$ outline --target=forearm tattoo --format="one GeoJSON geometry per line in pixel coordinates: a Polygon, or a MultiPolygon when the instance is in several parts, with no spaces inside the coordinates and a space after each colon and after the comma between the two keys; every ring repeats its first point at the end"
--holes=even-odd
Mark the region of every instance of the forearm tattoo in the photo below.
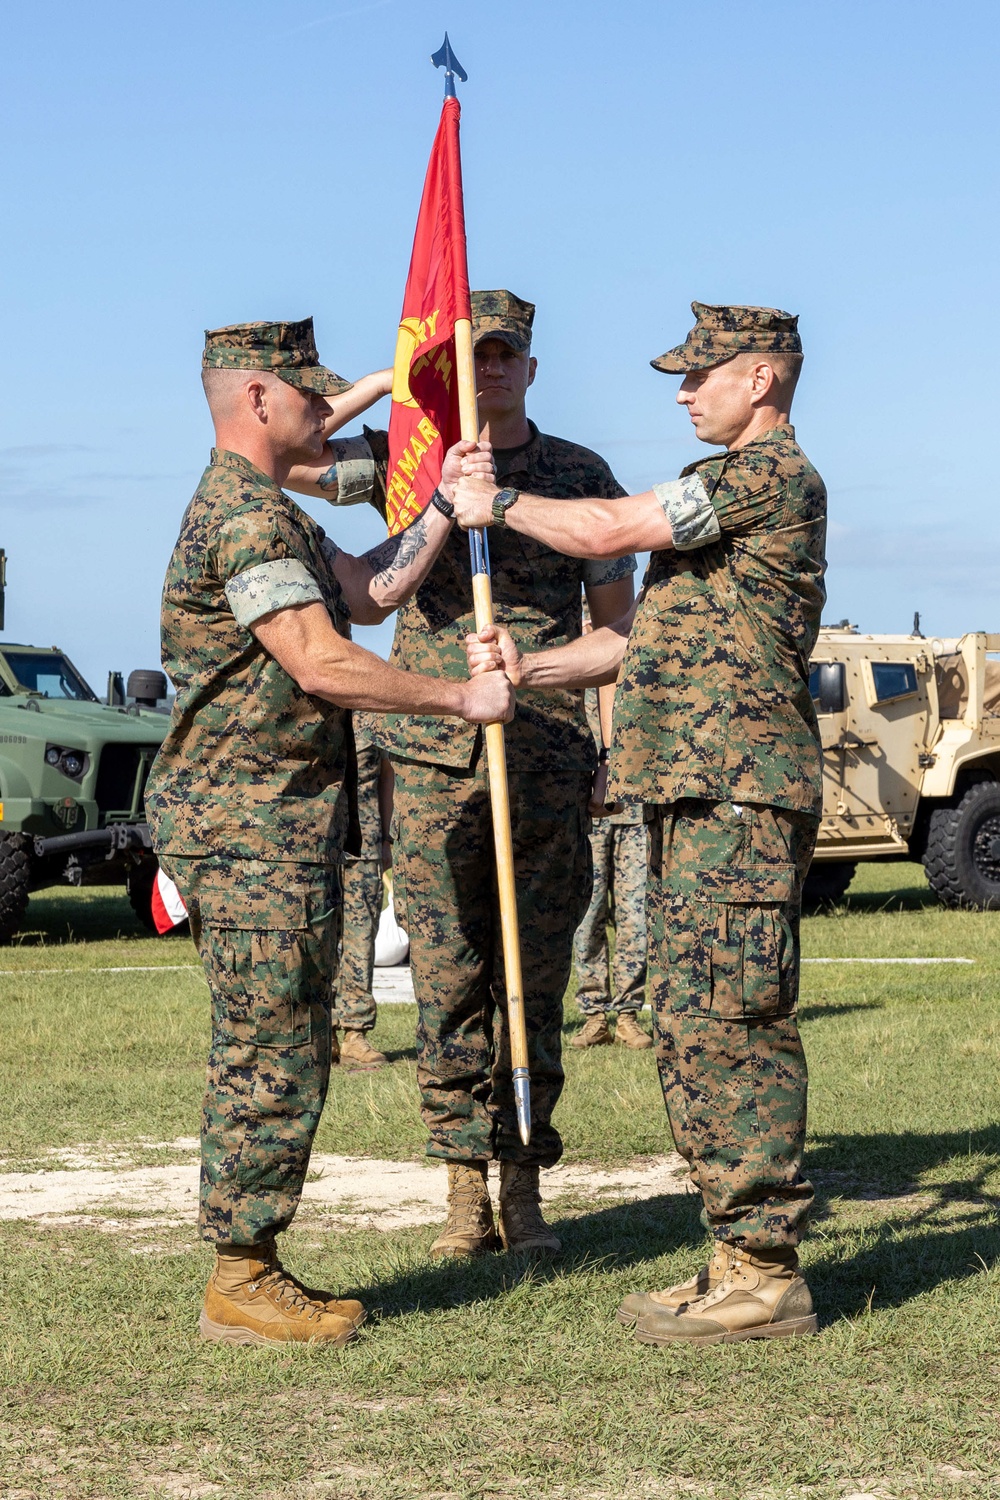
{"type": "Polygon", "coordinates": [[[318,486],[325,492],[335,492],[339,490],[338,468],[337,463],[334,463],[318,477],[317,482],[318,486]]]}
{"type": "Polygon", "coordinates": [[[384,588],[390,587],[397,578],[411,567],[428,542],[426,514],[422,516],[398,536],[391,537],[364,553],[363,557],[372,570],[374,583],[384,588]]]}

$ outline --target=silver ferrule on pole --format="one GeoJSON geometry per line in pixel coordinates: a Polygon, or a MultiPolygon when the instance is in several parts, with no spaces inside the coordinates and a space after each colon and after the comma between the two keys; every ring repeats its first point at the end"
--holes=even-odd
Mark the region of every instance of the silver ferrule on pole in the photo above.
{"type": "Polygon", "coordinates": [[[488,546],[485,529],[476,528],[470,530],[469,536],[471,568],[473,575],[480,574],[490,575],[490,566],[488,546]]]}
{"type": "Polygon", "coordinates": [[[530,1143],[531,1128],[530,1083],[528,1069],[516,1067],[513,1071],[513,1082],[518,1129],[522,1143],[526,1146],[530,1143]]]}

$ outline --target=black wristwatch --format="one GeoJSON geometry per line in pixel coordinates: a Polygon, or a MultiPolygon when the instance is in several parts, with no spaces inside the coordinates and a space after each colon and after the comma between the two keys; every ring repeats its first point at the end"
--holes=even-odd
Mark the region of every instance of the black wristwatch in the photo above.
{"type": "Polygon", "coordinates": [[[454,505],[445,498],[439,488],[436,488],[431,498],[431,504],[450,520],[454,519],[455,511],[454,505]]]}
{"type": "Polygon", "coordinates": [[[520,491],[513,488],[503,488],[495,494],[492,504],[492,516],[493,524],[500,526],[506,526],[506,512],[513,506],[520,496],[520,491]]]}

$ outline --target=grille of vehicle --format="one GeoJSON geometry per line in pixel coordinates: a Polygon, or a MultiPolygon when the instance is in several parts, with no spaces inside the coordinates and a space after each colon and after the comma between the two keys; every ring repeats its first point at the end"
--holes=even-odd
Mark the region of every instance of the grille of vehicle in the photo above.
{"type": "Polygon", "coordinates": [[[158,746],[110,744],[101,749],[96,789],[96,798],[100,812],[106,815],[114,813],[128,815],[135,804],[138,816],[142,811],[142,798],[148,773],[158,746]]]}

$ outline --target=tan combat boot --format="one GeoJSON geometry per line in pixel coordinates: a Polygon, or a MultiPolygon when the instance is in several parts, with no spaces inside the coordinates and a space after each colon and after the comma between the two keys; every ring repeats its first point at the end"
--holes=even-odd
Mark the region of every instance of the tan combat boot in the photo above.
{"type": "Polygon", "coordinates": [[[687,1307],[689,1303],[702,1297],[719,1285],[728,1269],[730,1260],[730,1245],[716,1240],[710,1261],[685,1282],[646,1294],[629,1294],[622,1301],[616,1315],[619,1322],[628,1327],[634,1326],[638,1318],[645,1314],[667,1309],[675,1312],[687,1307]]]}
{"type": "Polygon", "coordinates": [[[730,1263],[723,1278],[714,1289],[677,1311],[665,1308],[640,1314],[636,1327],[636,1337],[641,1342],[664,1346],[680,1343],[702,1345],[762,1338],[784,1338],[817,1334],[817,1324],[808,1287],[798,1271],[798,1259],[794,1250],[749,1251],[732,1245],[730,1263]]]}
{"type": "Polygon", "coordinates": [[[340,1302],[330,1298],[323,1304],[307,1296],[303,1286],[281,1268],[273,1243],[251,1247],[218,1245],[216,1265],[208,1283],[198,1329],[202,1339],[234,1344],[279,1345],[291,1342],[311,1342],[342,1346],[357,1337],[357,1324],[364,1319],[364,1308],[355,1300],[340,1302]]]}
{"type": "Polygon", "coordinates": [[[561,1243],[542,1216],[538,1183],[539,1167],[523,1167],[511,1162],[502,1162],[501,1169],[499,1204],[499,1232],[504,1248],[509,1252],[542,1255],[557,1254],[561,1248],[561,1243]]]}
{"type": "Polygon", "coordinates": [[[572,1038],[571,1045],[578,1048],[583,1048],[610,1045],[613,1040],[607,1024],[606,1016],[602,1013],[595,1015],[588,1016],[582,1029],[576,1036],[572,1038]]]}
{"type": "Polygon", "coordinates": [[[431,1256],[440,1258],[470,1256],[488,1253],[499,1249],[488,1186],[488,1162],[448,1162],[448,1214],[446,1225],[430,1249],[431,1256]]]}
{"type": "Polygon", "coordinates": [[[614,1041],[633,1050],[643,1050],[651,1048],[653,1044],[652,1038],[640,1027],[636,1013],[629,1011],[620,1014],[617,1018],[614,1041]]]}
{"type": "Polygon", "coordinates": [[[339,1050],[341,1063],[358,1068],[376,1068],[386,1065],[388,1058],[369,1043],[366,1033],[356,1029],[344,1028],[339,1050]]]}

